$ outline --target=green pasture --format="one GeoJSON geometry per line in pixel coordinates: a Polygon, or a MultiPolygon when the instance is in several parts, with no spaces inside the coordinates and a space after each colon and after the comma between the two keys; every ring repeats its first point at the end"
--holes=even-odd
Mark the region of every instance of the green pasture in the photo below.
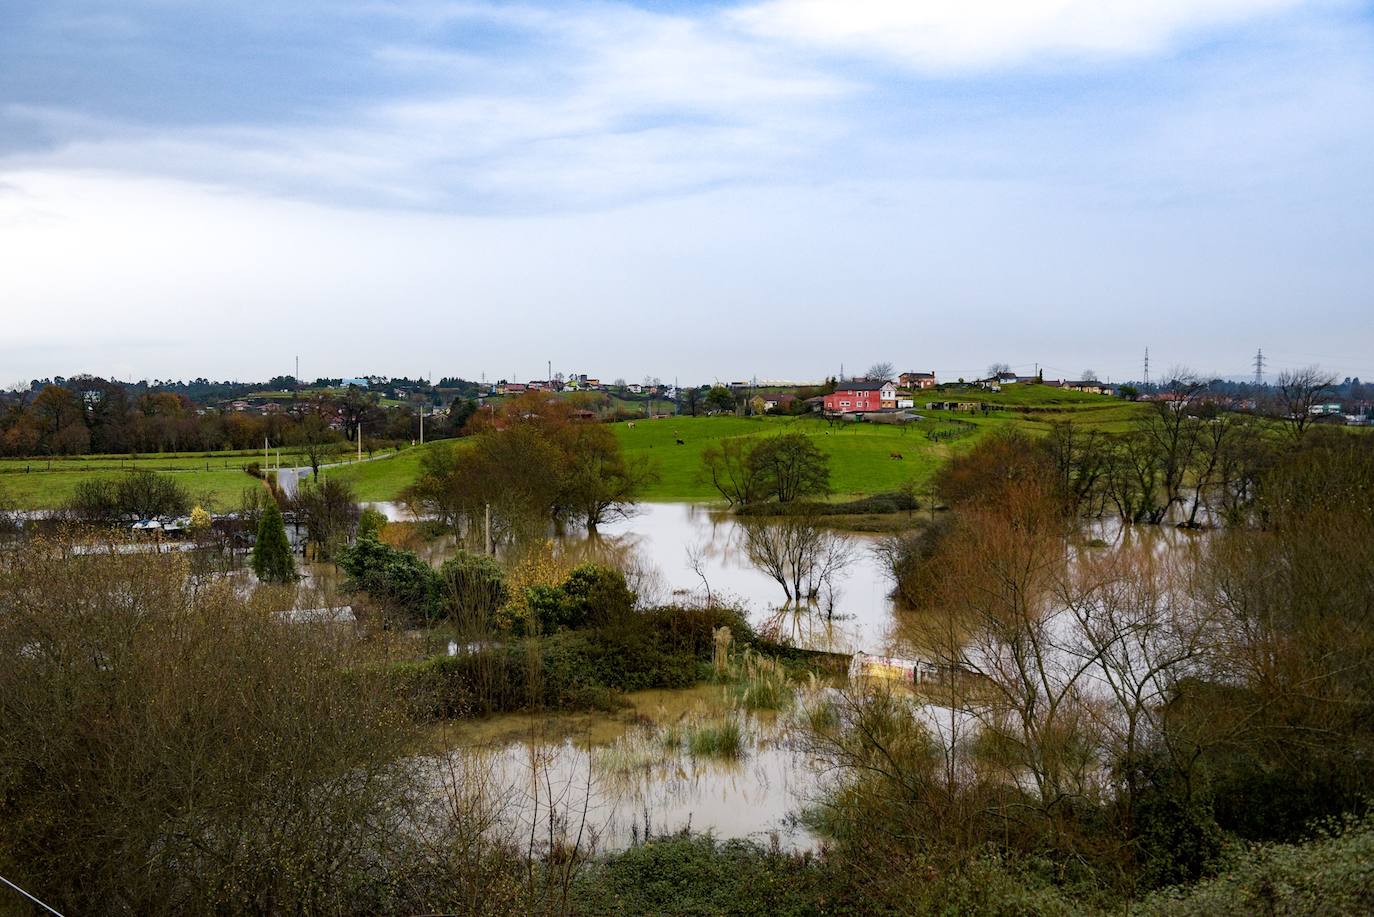
{"type": "MultiPolygon", "coordinates": [[[[46,458],[0,459],[0,504],[22,509],[58,509],[70,500],[80,482],[139,469],[174,475],[197,501],[224,511],[237,505],[243,489],[258,484],[244,469],[249,463],[263,463],[263,452],[236,451],[139,455],[96,455],[46,458]]],[[[398,458],[401,466],[388,473],[367,469],[367,473],[358,475],[366,492],[398,493],[416,474],[418,455],[411,457],[408,452],[398,458]]],[[[282,449],[279,460],[284,467],[308,465],[304,452],[282,449]]],[[[345,466],[325,473],[345,474],[363,471],[365,466],[390,462],[389,456],[354,467],[345,466]]],[[[349,461],[354,454],[343,448],[336,460],[349,461]]],[[[361,499],[390,499],[390,496],[365,496],[361,499]]],[[[270,459],[274,466],[279,458],[274,449],[270,459]]]]}
{"type": "MultiPolygon", "coordinates": [[[[998,406],[987,413],[916,410],[925,419],[904,425],[826,421],[818,417],[678,417],[615,423],[612,428],[630,457],[651,461],[660,478],[646,490],[645,499],[659,502],[716,500],[720,497],[703,474],[702,453],[713,444],[730,437],[762,437],[787,432],[802,432],[831,458],[831,482],[837,499],[894,490],[910,483],[922,491],[948,455],[965,449],[992,430],[1015,426],[1035,435],[1047,431],[1051,422],[1066,420],[1108,433],[1124,432],[1149,406],[1035,385],[1019,385],[995,394],[978,390],[921,393],[917,405],[927,400],[984,401],[998,406]],[[954,438],[932,440],[927,434],[955,430],[954,438]]],[[[177,475],[191,492],[223,509],[236,504],[243,489],[255,482],[241,468],[262,458],[260,451],[132,456],[83,456],[63,459],[0,459],[0,500],[20,508],[55,508],[70,498],[79,480],[138,467],[177,475]]],[[[324,474],[351,483],[361,501],[395,500],[417,476],[426,449],[463,447],[451,441],[440,441],[328,470],[324,474]]],[[[282,450],[282,465],[307,465],[301,452],[282,450]]],[[[347,461],[353,454],[342,449],[339,458],[347,461]]]]}
{"type": "MultiPolygon", "coordinates": [[[[54,472],[0,474],[0,503],[19,509],[59,509],[72,498],[80,481],[116,475],[118,471],[54,472]]],[[[259,481],[240,469],[222,469],[207,471],[158,471],[173,476],[188,490],[195,502],[217,511],[226,511],[236,507],[245,488],[261,485],[259,481]]]]}
{"type": "Polygon", "coordinates": [[[461,441],[442,440],[423,445],[406,448],[394,454],[367,461],[353,463],[342,467],[326,469],[323,473],[328,477],[347,482],[352,485],[359,501],[393,501],[399,498],[402,491],[418,478],[422,456],[432,449],[461,447],[461,441]]]}
{"type": "Polygon", "coordinates": [[[927,431],[954,427],[948,419],[935,419],[904,425],[829,423],[813,417],[770,417],[747,418],[729,417],[688,417],[615,424],[615,430],[628,455],[646,458],[656,466],[660,479],[646,490],[645,498],[656,502],[717,500],[720,496],[703,473],[702,452],[720,440],[735,437],[762,437],[789,432],[803,432],[831,459],[831,481],[837,498],[895,490],[911,480],[922,488],[950,451],[968,447],[990,425],[985,425],[950,443],[931,442],[926,436],[927,431]]]}

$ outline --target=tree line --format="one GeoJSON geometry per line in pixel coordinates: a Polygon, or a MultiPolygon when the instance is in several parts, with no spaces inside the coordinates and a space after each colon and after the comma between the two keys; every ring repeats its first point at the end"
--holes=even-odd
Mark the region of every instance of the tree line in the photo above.
{"type": "MultiPolygon", "coordinates": [[[[9,396],[0,407],[0,455],[37,456],[261,449],[266,442],[276,447],[335,441],[354,441],[360,427],[368,443],[410,441],[418,436],[418,414],[413,407],[383,407],[378,396],[354,386],[337,395],[318,393],[281,401],[282,410],[263,414],[199,405],[184,393],[128,387],[92,377],[53,383],[9,396]]],[[[460,399],[447,411],[426,419],[426,436],[434,439],[458,434],[475,409],[475,403],[460,399]]]]}

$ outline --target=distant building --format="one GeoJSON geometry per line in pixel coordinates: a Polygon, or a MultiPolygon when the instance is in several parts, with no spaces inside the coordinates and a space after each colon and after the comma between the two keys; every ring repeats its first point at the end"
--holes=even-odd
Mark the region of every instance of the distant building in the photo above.
{"type": "Polygon", "coordinates": [[[1066,380],[1059,384],[1064,389],[1096,394],[1102,394],[1104,390],[1102,384],[1096,380],[1082,380],[1070,381],[1066,380]]]}
{"type": "Polygon", "coordinates": [[[829,413],[850,413],[882,410],[886,401],[889,407],[896,407],[897,387],[891,382],[872,382],[864,380],[846,380],[837,383],[836,390],[832,393],[824,396],[824,409],[829,413]]]}
{"type": "Polygon", "coordinates": [[[906,372],[901,374],[896,382],[905,389],[928,389],[934,387],[938,384],[935,371],[927,373],[921,372],[906,372]]]}

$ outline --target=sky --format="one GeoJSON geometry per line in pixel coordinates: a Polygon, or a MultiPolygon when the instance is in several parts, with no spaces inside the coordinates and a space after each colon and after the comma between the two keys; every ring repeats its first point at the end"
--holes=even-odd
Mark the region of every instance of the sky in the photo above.
{"type": "Polygon", "coordinates": [[[1261,347],[1270,373],[1315,363],[1340,376],[1374,377],[1374,3],[1345,0],[782,0],[548,3],[349,0],[196,3],[180,0],[6,0],[0,7],[0,386],[83,372],[127,379],[260,379],[300,367],[303,378],[377,374],[532,379],[553,371],[635,380],[816,379],[883,361],[948,378],[981,376],[994,361],[1056,377],[1140,378],[1147,346],[1154,377],[1176,368],[1246,378],[1261,347]]]}

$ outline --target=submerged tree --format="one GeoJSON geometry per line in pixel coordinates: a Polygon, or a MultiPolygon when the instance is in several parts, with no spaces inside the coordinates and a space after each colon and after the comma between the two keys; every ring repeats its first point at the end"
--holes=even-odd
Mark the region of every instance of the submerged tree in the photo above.
{"type": "Polygon", "coordinates": [[[774,519],[747,521],[743,526],[746,551],[752,563],[781,585],[789,603],[812,600],[818,597],[824,588],[832,587],[835,576],[852,558],[852,546],[847,537],[825,527],[812,516],[799,515],[774,519]]]}

